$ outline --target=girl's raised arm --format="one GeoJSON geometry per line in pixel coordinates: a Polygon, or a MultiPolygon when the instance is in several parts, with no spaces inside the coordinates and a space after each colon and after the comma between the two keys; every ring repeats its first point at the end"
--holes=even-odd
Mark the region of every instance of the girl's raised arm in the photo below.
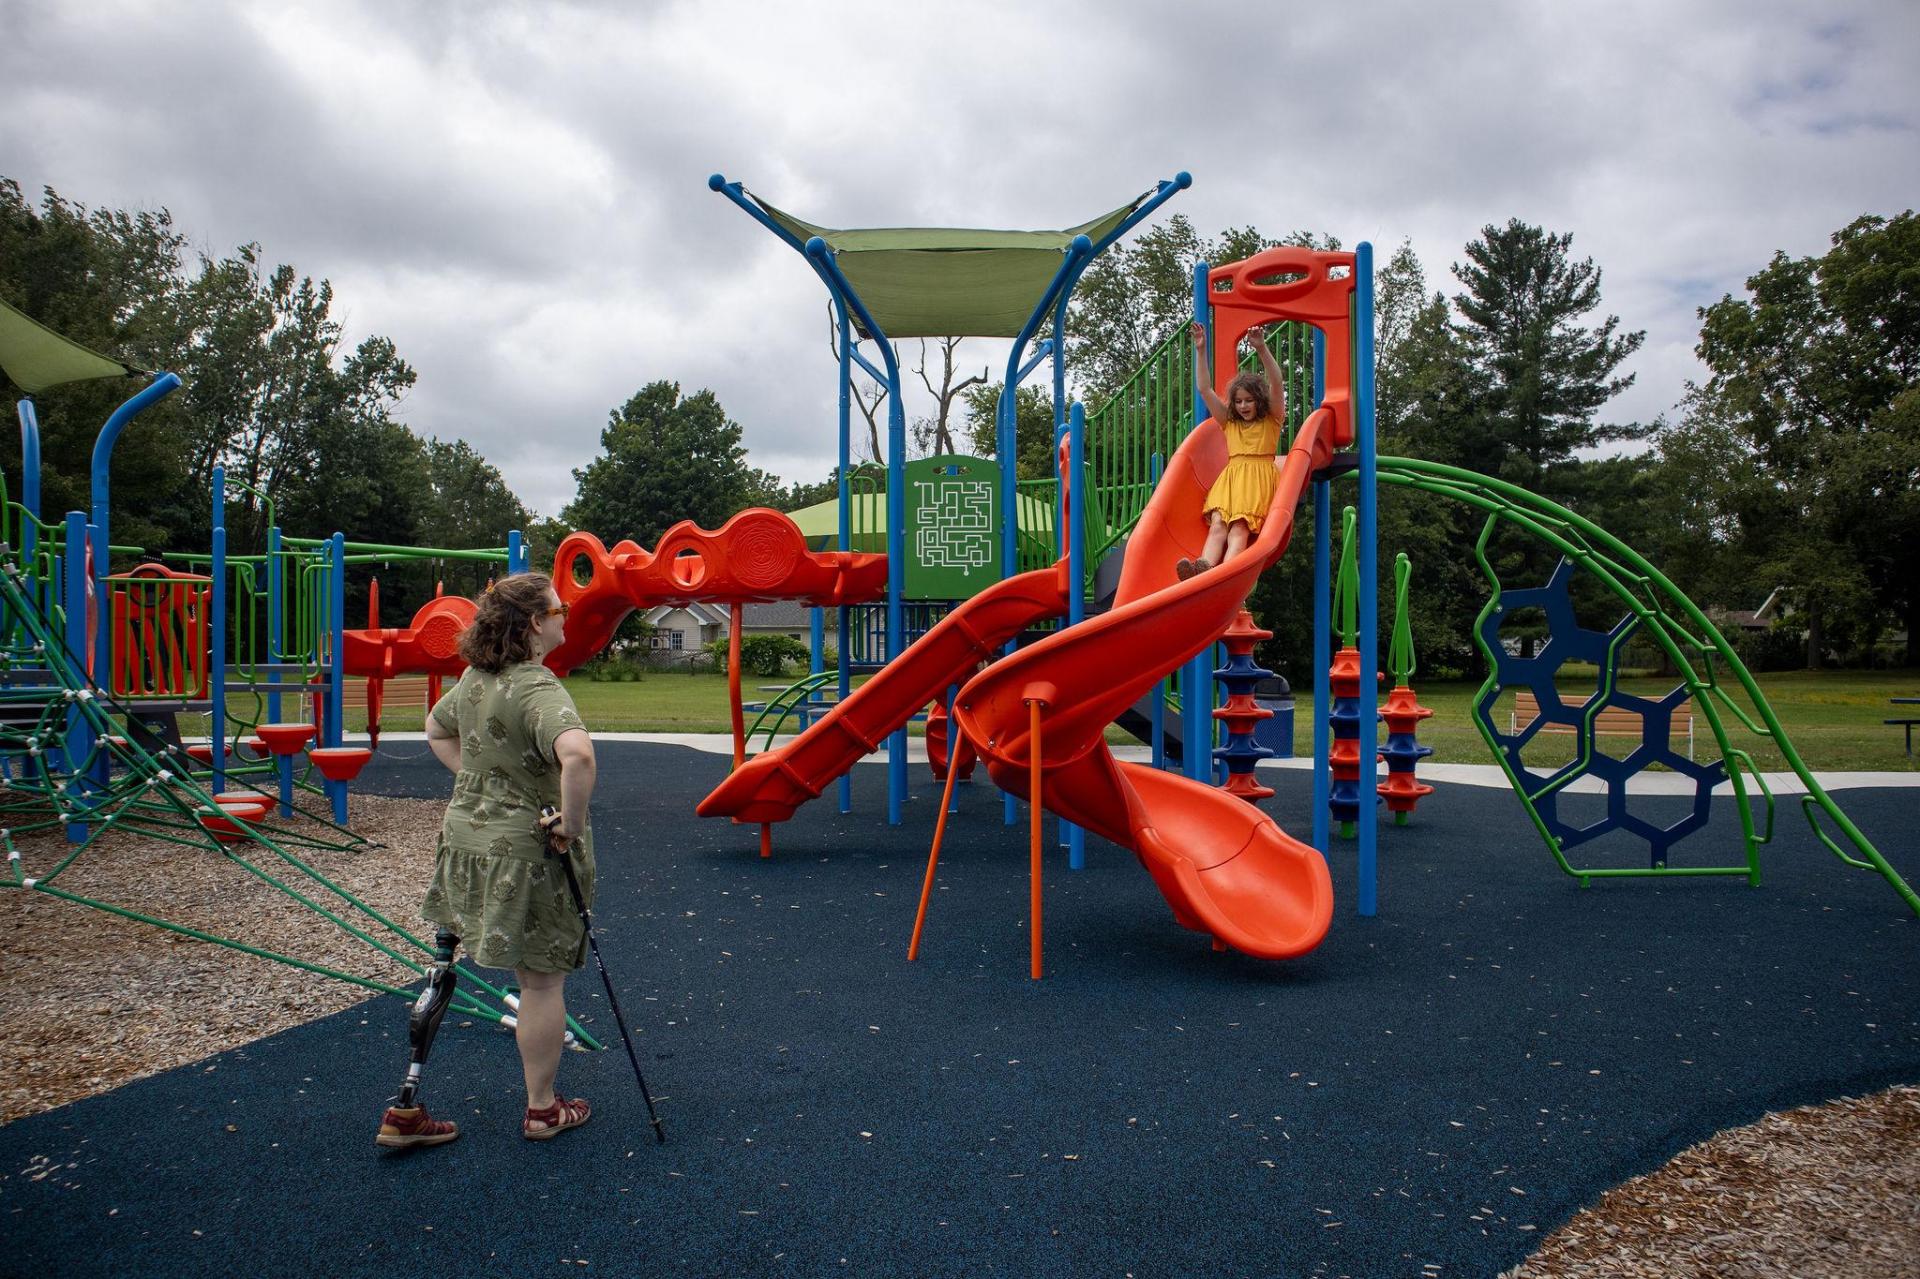
{"type": "Polygon", "coordinates": [[[1252,342],[1263,371],[1266,382],[1270,404],[1270,414],[1276,421],[1284,423],[1286,419],[1285,379],[1266,341],[1266,329],[1264,325],[1255,325],[1248,330],[1247,335],[1252,342]]]}
{"type": "Polygon", "coordinates": [[[1206,329],[1195,321],[1189,328],[1195,351],[1195,383],[1201,397],[1214,421],[1223,426],[1232,419],[1230,409],[1211,384],[1211,371],[1205,363],[1205,347],[1206,329]]]}

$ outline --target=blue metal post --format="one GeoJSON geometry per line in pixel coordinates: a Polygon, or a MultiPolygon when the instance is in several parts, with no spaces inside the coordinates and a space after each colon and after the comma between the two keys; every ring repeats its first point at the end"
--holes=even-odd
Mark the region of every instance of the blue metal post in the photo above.
{"type": "MultiPolygon", "coordinates": [[[[284,570],[282,562],[281,531],[277,525],[269,528],[267,536],[268,561],[266,574],[269,612],[268,655],[270,685],[276,688],[285,678],[283,673],[276,669],[284,660],[284,639],[285,609],[283,596],[284,570]]],[[[274,691],[268,695],[268,714],[270,722],[281,722],[281,693],[274,691]]]]}
{"type": "MultiPolygon", "coordinates": [[[[1085,531],[1087,524],[1085,508],[1085,409],[1083,403],[1076,401],[1070,410],[1067,432],[1069,473],[1059,487],[1068,492],[1070,520],[1060,526],[1069,539],[1068,567],[1070,588],[1068,626],[1077,625],[1085,619],[1085,597],[1084,584],[1086,572],[1085,531]]],[[[1062,821],[1061,825],[1066,828],[1070,869],[1081,870],[1085,863],[1085,831],[1077,825],[1062,821]]]]}
{"type": "MultiPolygon", "coordinates": [[[[1182,667],[1182,731],[1183,747],[1182,770],[1187,777],[1199,781],[1207,780],[1211,772],[1212,728],[1212,666],[1209,645],[1182,667]]],[[[1209,329],[1209,340],[1197,359],[1194,374],[1193,422],[1195,430],[1209,415],[1200,388],[1211,383],[1211,303],[1208,294],[1208,263],[1200,262],[1195,265],[1193,273],[1194,320],[1209,329]]]]}
{"type": "MultiPolygon", "coordinates": [[[[69,512],[65,519],[65,547],[63,593],[65,604],[65,645],[69,660],[82,664],[87,648],[87,603],[88,577],[85,569],[88,523],[82,512],[69,512]]],[[[64,766],[69,775],[68,794],[74,807],[84,809],[88,804],[83,768],[94,748],[95,740],[91,725],[76,704],[67,707],[64,766]]],[[[67,823],[66,832],[70,841],[79,842],[87,836],[87,825],[80,823],[67,823]]],[[[51,744],[42,740],[40,749],[47,750],[51,744]]]]}
{"type": "Polygon", "coordinates": [[[212,767],[212,793],[218,794],[226,789],[226,634],[227,630],[226,531],[224,520],[224,466],[216,464],[213,468],[211,490],[211,547],[210,570],[211,581],[209,687],[210,703],[210,743],[212,767]]]}
{"type": "MultiPolygon", "coordinates": [[[[1017,410],[1018,381],[1016,367],[1019,356],[1018,343],[1011,354],[999,401],[996,406],[996,457],[1000,466],[1002,523],[1001,530],[1002,546],[1001,579],[1010,578],[1018,572],[1017,410]]],[[[1016,802],[1011,792],[1002,792],[1003,825],[1012,826],[1018,821],[1016,802]]],[[[1005,646],[1004,652],[1011,655],[1017,648],[1017,638],[1005,646]]]]}
{"type": "Polygon", "coordinates": [[[528,568],[527,550],[520,529],[509,530],[507,544],[507,571],[509,575],[527,572],[528,568]]]}
{"type": "MultiPolygon", "coordinates": [[[[809,609],[810,633],[810,647],[809,676],[822,674],[824,667],[824,608],[816,606],[809,609]]],[[[802,698],[799,708],[799,727],[802,732],[806,731],[812,724],[814,701],[818,694],[817,689],[802,698]]]]}
{"type": "MultiPolygon", "coordinates": [[[[889,378],[887,526],[888,530],[887,661],[891,663],[903,657],[906,644],[904,629],[904,574],[906,551],[905,536],[904,467],[906,448],[903,397],[898,368],[889,342],[878,339],[886,349],[889,378]]],[[[908,735],[904,724],[888,735],[887,752],[888,780],[888,824],[900,825],[908,786],[908,735]]]]}
{"type": "MultiPolygon", "coordinates": [[[[1312,844],[1322,855],[1330,858],[1330,825],[1328,805],[1331,791],[1329,717],[1331,709],[1330,667],[1331,659],[1331,578],[1330,481],[1323,479],[1314,481],[1314,559],[1313,582],[1314,612],[1314,702],[1313,725],[1314,740],[1312,844]]],[[[1323,335],[1316,330],[1313,337],[1312,402],[1317,408],[1324,397],[1325,352],[1323,335]]]]}
{"type": "Polygon", "coordinates": [[[31,398],[22,398],[16,405],[21,428],[22,467],[21,504],[27,515],[33,518],[24,521],[20,540],[21,568],[32,580],[37,577],[34,565],[34,557],[38,535],[37,523],[40,513],[40,484],[41,478],[40,433],[35,406],[31,398]]]}
{"type": "MultiPolygon", "coordinates": [[[[133,418],[182,385],[179,377],[171,373],[163,373],[115,410],[97,436],[91,464],[91,509],[93,572],[100,599],[105,600],[105,578],[109,573],[109,545],[110,467],[111,455],[120,435],[133,418]]],[[[94,652],[94,669],[104,675],[110,667],[110,627],[97,626],[97,642],[94,652]]]]}
{"type": "MultiPolygon", "coordinates": [[[[850,320],[845,306],[835,299],[839,347],[839,456],[837,493],[839,526],[839,549],[844,552],[851,551],[850,498],[849,474],[850,468],[851,356],[852,341],[850,320]]],[[[850,607],[842,603],[838,610],[837,699],[843,701],[850,695],[850,607]]],[[[840,812],[850,814],[852,793],[851,770],[843,770],[838,785],[840,812]]]]}
{"type": "MultiPolygon", "coordinates": [[[[336,532],[330,542],[332,573],[329,607],[329,629],[330,645],[326,694],[327,724],[324,746],[341,746],[343,738],[343,705],[344,671],[343,658],[345,551],[344,534],[336,532]]],[[[335,822],[344,825],[347,817],[347,783],[327,781],[326,790],[331,800],[335,822]]]]}
{"type": "MultiPolygon", "coordinates": [[[[1165,703],[1168,690],[1168,681],[1164,679],[1154,687],[1150,702],[1152,765],[1157,771],[1166,768],[1165,747],[1165,703]]],[[[1156,489],[1164,466],[1162,456],[1156,452],[1150,456],[1149,463],[1150,486],[1156,489]]]]}
{"type": "Polygon", "coordinates": [[[1359,453],[1358,548],[1361,744],[1361,807],[1358,819],[1358,911],[1363,917],[1377,914],[1377,862],[1378,632],[1376,443],[1374,433],[1374,381],[1373,248],[1364,240],[1356,248],[1354,310],[1353,381],[1355,430],[1359,453]]]}

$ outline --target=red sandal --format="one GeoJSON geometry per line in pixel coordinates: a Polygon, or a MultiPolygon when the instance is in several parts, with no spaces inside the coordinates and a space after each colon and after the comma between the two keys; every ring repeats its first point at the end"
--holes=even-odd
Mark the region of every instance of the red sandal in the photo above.
{"type": "Polygon", "coordinates": [[[523,1136],[529,1140],[541,1141],[550,1139],[559,1133],[586,1123],[592,1117],[591,1105],[583,1098],[568,1099],[556,1093],[554,1105],[541,1109],[527,1107],[523,1124],[523,1136]],[[530,1126],[535,1123],[544,1125],[537,1129],[530,1126]]]}
{"type": "Polygon", "coordinates": [[[376,1139],[377,1146],[399,1149],[441,1144],[455,1139],[459,1133],[454,1122],[433,1120],[423,1106],[405,1108],[388,1108],[383,1115],[376,1139]]]}

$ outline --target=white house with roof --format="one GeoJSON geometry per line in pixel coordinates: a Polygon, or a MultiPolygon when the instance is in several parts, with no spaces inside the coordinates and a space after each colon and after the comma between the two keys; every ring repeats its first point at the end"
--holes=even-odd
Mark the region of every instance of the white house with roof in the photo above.
{"type": "MultiPolygon", "coordinates": [[[[662,656],[680,653],[695,654],[712,642],[729,638],[731,610],[722,605],[696,603],[684,606],[660,605],[643,613],[644,620],[654,628],[649,647],[662,656]]],[[[812,608],[797,601],[783,601],[742,606],[742,639],[758,635],[785,635],[805,643],[810,642],[812,608]]],[[[825,609],[826,645],[837,648],[837,609],[825,609]]]]}

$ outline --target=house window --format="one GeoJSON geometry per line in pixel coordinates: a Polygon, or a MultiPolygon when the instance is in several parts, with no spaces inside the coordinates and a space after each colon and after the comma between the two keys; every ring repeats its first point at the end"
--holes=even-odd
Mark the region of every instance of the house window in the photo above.
{"type": "Polygon", "coordinates": [[[684,645],[684,632],[677,630],[668,631],[668,646],[671,650],[678,651],[682,650],[684,645]]]}

